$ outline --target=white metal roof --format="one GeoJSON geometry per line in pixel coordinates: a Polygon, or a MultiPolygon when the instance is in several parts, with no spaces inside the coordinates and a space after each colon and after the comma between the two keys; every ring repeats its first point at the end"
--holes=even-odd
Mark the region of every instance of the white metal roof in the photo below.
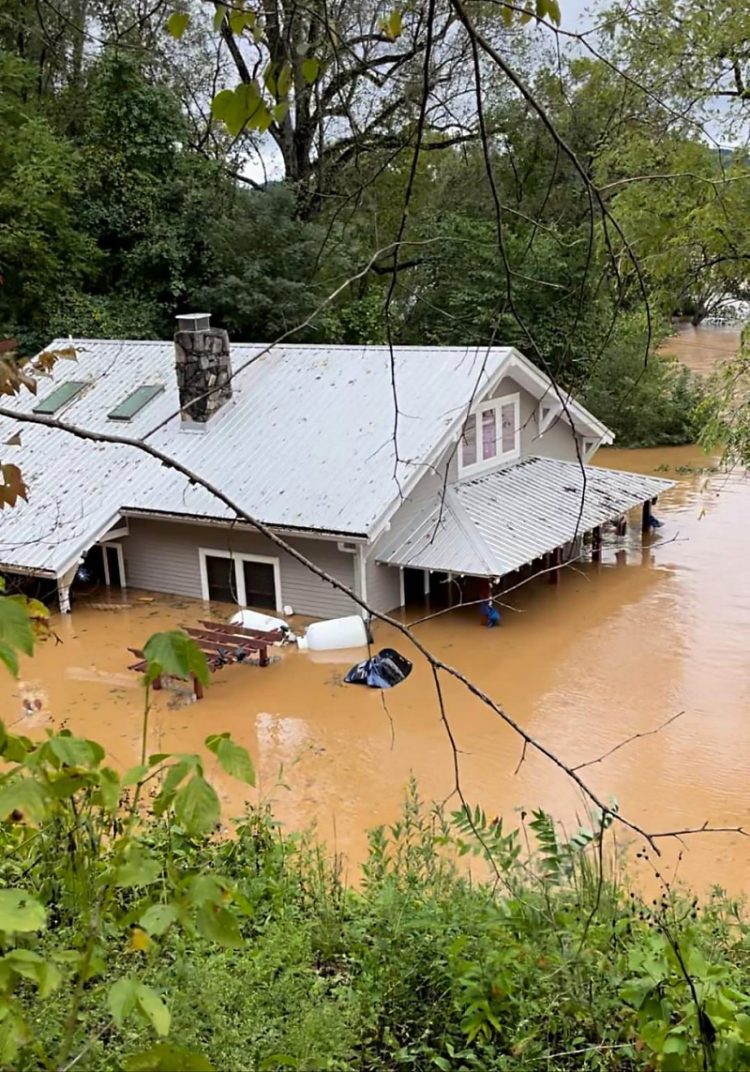
{"type": "MultiPolygon", "coordinates": [[[[233,397],[199,432],[186,430],[180,422],[173,342],[85,340],[55,340],[48,349],[76,346],[77,362],[59,361],[50,380],[39,380],[39,399],[67,380],[86,380],[90,385],[54,416],[79,427],[145,439],[213,483],[251,515],[273,526],[360,535],[369,534],[459,425],[472,398],[485,392],[508,368],[535,378],[549,391],[549,380],[512,348],[397,347],[391,376],[390,351],[385,347],[232,345],[233,397]],[[140,385],[163,384],[165,389],[127,423],[110,421],[106,415],[140,385]]],[[[0,513],[0,565],[60,573],[105,530],[121,508],[215,518],[233,516],[216,498],[134,448],[80,441],[58,430],[4,421],[0,420],[1,441],[19,430],[23,444],[2,458],[20,464],[29,488],[29,502],[0,513]]],[[[606,436],[608,431],[579,405],[571,402],[570,414],[592,434],[606,436]]],[[[26,413],[34,408],[35,398],[27,393],[2,403],[26,413]]]]}
{"type": "Polygon", "coordinates": [[[384,564],[482,576],[502,576],[569,542],[574,537],[622,516],[627,510],[654,497],[673,485],[671,481],[549,458],[534,457],[467,481],[457,482],[426,504],[421,518],[395,533],[376,558],[384,564]]]}

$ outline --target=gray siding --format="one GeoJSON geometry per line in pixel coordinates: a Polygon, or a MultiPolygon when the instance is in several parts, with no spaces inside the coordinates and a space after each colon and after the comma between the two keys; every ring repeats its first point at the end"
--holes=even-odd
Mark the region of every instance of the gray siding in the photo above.
{"type": "MultiPolygon", "coordinates": [[[[280,559],[281,603],[291,605],[296,613],[320,617],[333,617],[356,612],[358,608],[349,598],[313,573],[261,535],[228,527],[197,525],[130,517],[130,536],[123,540],[128,585],[132,587],[202,598],[198,548],[203,548],[261,555],[280,559]]],[[[350,588],[354,587],[356,555],[338,551],[336,542],[312,539],[286,538],[289,544],[350,588]]]]}
{"type": "Polygon", "coordinates": [[[392,540],[393,531],[406,529],[424,514],[425,509],[432,506],[441,492],[444,480],[445,465],[449,461],[452,448],[449,448],[435,467],[426,472],[393,516],[389,529],[380,534],[371,547],[366,562],[368,602],[373,608],[384,612],[398,608],[401,601],[400,569],[377,564],[376,559],[379,551],[392,540]]]}
{"type": "Polygon", "coordinates": [[[385,613],[394,610],[399,607],[401,601],[400,586],[400,569],[378,564],[375,560],[375,550],[371,551],[366,564],[367,602],[372,609],[385,613]]]}

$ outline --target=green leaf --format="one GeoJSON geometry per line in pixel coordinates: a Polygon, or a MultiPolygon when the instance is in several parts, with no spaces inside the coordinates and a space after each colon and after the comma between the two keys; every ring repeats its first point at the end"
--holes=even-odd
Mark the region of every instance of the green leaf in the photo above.
{"type": "Polygon", "coordinates": [[[282,65],[277,82],[278,95],[283,98],[287,96],[291,85],[292,77],[292,71],[290,63],[286,62],[282,65]]]}
{"type": "Polygon", "coordinates": [[[122,777],[122,786],[126,787],[140,782],[149,771],[149,766],[145,764],[141,764],[129,768],[122,777]]]}
{"type": "Polygon", "coordinates": [[[212,786],[199,774],[195,774],[185,786],[178,791],[175,797],[175,817],[188,834],[198,835],[208,833],[216,826],[220,818],[220,805],[218,796],[212,786]]]}
{"type": "Polygon", "coordinates": [[[46,998],[59,986],[62,980],[62,974],[54,964],[46,960],[36,952],[25,949],[16,949],[5,955],[0,962],[0,966],[7,967],[20,976],[36,983],[38,988],[40,998],[46,998]]]}
{"type": "Polygon", "coordinates": [[[668,1029],[668,1025],[660,1020],[650,1020],[641,1024],[640,1033],[643,1040],[655,1053],[661,1053],[663,1048],[668,1029]]]}
{"type": "Polygon", "coordinates": [[[664,1041],[661,1053],[667,1054],[674,1054],[683,1055],[687,1053],[689,1048],[688,1040],[681,1034],[669,1033],[664,1041]]]}
{"type": "Polygon", "coordinates": [[[255,26],[256,20],[256,16],[254,12],[234,9],[229,12],[228,17],[229,25],[232,32],[235,36],[241,35],[246,27],[251,28],[255,26]]]}
{"type": "Polygon", "coordinates": [[[15,595],[8,598],[20,604],[29,619],[46,620],[50,618],[50,611],[48,607],[39,600],[23,595],[15,595]]]}
{"type": "Polygon", "coordinates": [[[559,26],[561,21],[561,9],[558,0],[547,0],[547,12],[550,20],[559,26]]]}
{"type": "Polygon", "coordinates": [[[26,933],[40,930],[46,928],[46,911],[38,900],[24,891],[16,889],[0,889],[0,930],[10,933],[26,933]]]}
{"type": "Polygon", "coordinates": [[[161,864],[159,859],[135,845],[131,850],[126,861],[119,866],[115,873],[115,885],[121,888],[135,887],[148,885],[156,881],[161,873],[161,864]]]}
{"type": "Polygon", "coordinates": [[[0,754],[6,762],[20,764],[27,760],[30,754],[35,751],[35,745],[29,738],[24,736],[7,734],[4,727],[0,721],[0,754]]]}
{"type": "Polygon", "coordinates": [[[394,9],[389,16],[384,26],[385,31],[391,40],[395,40],[401,35],[403,27],[403,21],[402,14],[399,10],[394,9]]]}
{"type": "Polygon", "coordinates": [[[213,26],[215,31],[219,31],[225,16],[227,12],[227,8],[225,4],[217,4],[213,19],[213,26]]]}
{"type": "Polygon", "coordinates": [[[266,67],[263,73],[263,80],[266,87],[271,94],[275,96],[277,92],[277,81],[275,73],[276,65],[271,62],[266,67]]]}
{"type": "Polygon", "coordinates": [[[212,114],[225,124],[231,135],[235,136],[245,129],[266,130],[273,119],[263,100],[257,82],[237,86],[235,90],[224,90],[215,96],[212,102],[212,114]]]}
{"type": "Polygon", "coordinates": [[[168,929],[177,919],[179,914],[176,906],[171,904],[155,904],[150,906],[140,915],[139,922],[141,927],[151,935],[159,936],[165,933],[168,929]]]}
{"type": "Polygon", "coordinates": [[[32,655],[33,651],[34,638],[32,626],[24,606],[17,602],[12,597],[0,596],[0,658],[13,673],[17,675],[17,660],[15,660],[16,670],[13,669],[14,659],[14,653],[21,652],[28,655],[32,655]],[[9,662],[9,652],[12,656],[9,662]]]}
{"type": "Polygon", "coordinates": [[[14,650],[4,641],[0,641],[0,659],[5,665],[9,671],[14,677],[18,677],[19,669],[19,663],[18,658],[14,650]]]}
{"type": "Polygon", "coordinates": [[[126,1072],[214,1072],[214,1067],[206,1057],[201,1054],[175,1047],[167,1043],[160,1043],[148,1050],[131,1056],[125,1060],[124,1065],[126,1072]]]}
{"type": "Polygon", "coordinates": [[[167,20],[166,25],[167,32],[174,38],[178,40],[183,36],[190,22],[190,16],[188,13],[174,11],[167,20]]]}
{"type": "Polygon", "coordinates": [[[161,672],[177,678],[188,679],[192,673],[202,684],[207,684],[209,676],[208,666],[205,657],[194,640],[179,629],[153,634],[144,646],[144,655],[149,665],[158,665],[161,672]]]}
{"type": "Polygon", "coordinates": [[[236,120],[237,103],[234,91],[229,89],[225,89],[216,94],[212,100],[211,109],[212,114],[215,118],[224,123],[230,130],[235,126],[236,120]]]}
{"type": "Polygon", "coordinates": [[[211,735],[204,740],[207,748],[216,755],[223,770],[228,774],[242,781],[251,786],[255,786],[255,774],[252,761],[247,750],[232,740],[228,732],[218,735],[211,735]]]}
{"type": "Polygon", "coordinates": [[[113,769],[105,767],[99,773],[99,792],[103,808],[107,811],[114,812],[118,809],[120,797],[120,783],[118,775],[113,769]]]}
{"type": "Polygon", "coordinates": [[[53,736],[48,743],[49,749],[61,763],[68,766],[85,767],[95,765],[95,751],[91,743],[81,738],[76,738],[64,732],[59,735],[53,736]]]}
{"type": "Polygon", "coordinates": [[[311,57],[304,60],[301,66],[303,77],[308,84],[314,83],[318,77],[321,67],[320,61],[317,58],[311,57]]]}
{"type": "Polygon", "coordinates": [[[129,977],[122,977],[115,982],[109,991],[107,1000],[110,1012],[116,1024],[120,1027],[124,1026],[125,1021],[135,1008],[138,997],[138,984],[129,977]]]}
{"type": "Polygon", "coordinates": [[[161,789],[154,802],[153,810],[156,815],[162,815],[171,805],[174,799],[177,788],[181,781],[193,770],[200,769],[199,756],[186,756],[168,767],[161,789]]]}
{"type": "Polygon", "coordinates": [[[91,784],[91,775],[81,772],[70,774],[59,774],[51,780],[48,788],[51,795],[54,800],[62,800],[67,799],[73,796],[82,788],[91,784]]]}
{"type": "Polygon", "coordinates": [[[138,983],[137,988],[137,1000],[141,1010],[157,1033],[162,1037],[168,1035],[171,1019],[169,1009],[156,992],[148,986],[138,983]]]}
{"type": "Polygon", "coordinates": [[[238,922],[234,915],[221,905],[214,905],[206,903],[200,910],[197,917],[198,930],[205,937],[226,948],[239,948],[244,944],[238,922]]]}
{"type": "Polygon", "coordinates": [[[197,875],[191,881],[189,887],[189,897],[192,904],[196,906],[202,906],[206,904],[221,904],[225,898],[226,884],[219,881],[215,875],[197,875]]]}
{"type": "Polygon", "coordinates": [[[22,813],[23,817],[28,821],[38,825],[46,816],[48,799],[48,795],[43,786],[31,777],[12,779],[0,792],[0,820],[4,820],[12,813],[17,811],[22,813]]]}

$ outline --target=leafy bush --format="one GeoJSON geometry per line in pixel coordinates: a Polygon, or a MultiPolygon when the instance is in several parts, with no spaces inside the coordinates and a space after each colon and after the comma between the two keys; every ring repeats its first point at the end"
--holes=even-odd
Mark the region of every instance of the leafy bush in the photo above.
{"type": "Polygon", "coordinates": [[[676,360],[651,354],[645,363],[645,335],[636,322],[624,328],[589,371],[582,396],[585,405],[616,434],[618,446],[641,447],[663,445],[677,445],[696,441],[700,428],[698,412],[704,393],[701,382],[676,360]]]}

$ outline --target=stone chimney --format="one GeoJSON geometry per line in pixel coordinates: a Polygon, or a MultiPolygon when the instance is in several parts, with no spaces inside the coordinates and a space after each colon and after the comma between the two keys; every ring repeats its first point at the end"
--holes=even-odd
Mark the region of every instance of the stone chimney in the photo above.
{"type": "Polygon", "coordinates": [[[226,330],[210,327],[210,314],[193,313],[177,316],[178,329],[175,336],[175,366],[183,424],[205,425],[211,417],[232,396],[230,348],[226,330]]]}

